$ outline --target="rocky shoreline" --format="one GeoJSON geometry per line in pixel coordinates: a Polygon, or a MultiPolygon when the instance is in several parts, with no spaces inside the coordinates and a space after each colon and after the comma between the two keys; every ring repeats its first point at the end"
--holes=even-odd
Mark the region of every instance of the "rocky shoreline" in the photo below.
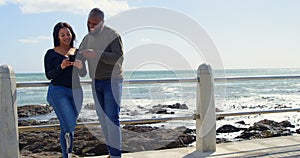
{"type": "MultiPolygon", "coordinates": [[[[189,129],[185,127],[178,127],[174,129],[169,129],[158,127],[139,125],[124,125],[122,128],[122,153],[149,150],[156,150],[174,148],[185,147],[194,142],[195,142],[195,130],[189,129]]],[[[59,157],[61,153],[59,138],[60,130],[43,130],[41,131],[19,132],[19,145],[21,157],[24,158],[51,157],[59,157]]],[[[74,156],[90,156],[107,155],[106,145],[104,143],[103,137],[100,126],[85,126],[85,127],[76,129],[74,135],[74,146],[73,150],[74,156]]],[[[19,126],[31,126],[42,125],[59,124],[59,121],[55,118],[45,121],[39,121],[32,119],[24,119],[32,116],[48,114],[54,112],[50,105],[29,105],[18,107],[18,115],[20,119],[18,123],[19,126]]],[[[78,122],[81,123],[94,121],[98,120],[83,119],[79,119],[78,122]]],[[[88,108],[93,108],[90,104],[88,108]]],[[[178,106],[173,108],[179,108],[178,106]]]]}
{"type": "MultiPolygon", "coordinates": [[[[139,126],[127,125],[122,128],[123,140],[123,153],[147,150],[157,150],[162,149],[182,147],[186,147],[190,143],[195,141],[195,136],[191,135],[192,130],[187,129],[183,127],[179,127],[175,129],[160,129],[147,126],[139,126]],[[177,138],[172,137],[176,135],[177,138]]],[[[61,151],[59,141],[59,130],[47,130],[49,131],[19,132],[19,146],[22,157],[34,157],[33,154],[53,153],[52,157],[61,155],[61,151]]],[[[74,155],[83,156],[89,156],[106,155],[107,153],[106,146],[103,142],[102,138],[103,138],[100,127],[92,127],[84,128],[76,129],[74,136],[74,146],[73,150],[74,155]]]]}
{"type": "MultiPolygon", "coordinates": [[[[167,129],[163,127],[148,126],[142,125],[124,125],[122,128],[122,148],[124,153],[149,150],[157,150],[190,146],[196,141],[195,133],[195,129],[189,129],[183,126],[172,129],[167,129]]],[[[59,140],[59,130],[44,130],[42,131],[19,132],[19,142],[20,154],[22,158],[55,157],[61,157],[61,152],[59,140]]],[[[253,124],[246,128],[241,128],[228,124],[224,125],[217,129],[217,135],[224,133],[230,133],[239,132],[240,134],[234,138],[238,141],[242,140],[257,139],[291,135],[300,133],[300,129],[292,130],[290,129],[296,127],[288,121],[277,122],[275,121],[264,119],[253,124]]],[[[86,127],[76,129],[74,136],[74,157],[85,156],[89,156],[106,155],[107,153],[100,127],[101,126],[84,126],[86,127]]],[[[18,107],[18,114],[19,118],[26,118],[32,116],[48,114],[54,112],[50,105],[29,105],[18,107]]],[[[51,119],[48,121],[39,121],[31,119],[19,120],[19,126],[27,126],[53,124],[58,124],[58,119],[51,119]]],[[[174,108],[178,109],[182,108],[183,109],[188,108],[183,104],[178,103],[173,105],[158,105],[153,108],[155,113],[169,113],[168,110],[174,108]]],[[[217,138],[217,143],[224,143],[232,141],[225,138],[217,138]]],[[[78,119],[78,122],[95,121],[97,120],[78,119]]],[[[241,121],[234,123],[236,124],[245,125],[245,121],[241,121]]]]}

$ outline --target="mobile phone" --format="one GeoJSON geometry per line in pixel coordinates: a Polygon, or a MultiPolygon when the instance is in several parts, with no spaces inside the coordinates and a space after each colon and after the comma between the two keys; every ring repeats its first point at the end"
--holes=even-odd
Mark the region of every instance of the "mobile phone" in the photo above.
{"type": "Polygon", "coordinates": [[[74,62],[75,60],[76,54],[75,56],[76,48],[70,48],[67,54],[68,54],[69,60],[70,62],[74,62]]]}
{"type": "Polygon", "coordinates": [[[75,60],[76,55],[68,55],[69,59],[70,62],[74,62],[75,60]]]}

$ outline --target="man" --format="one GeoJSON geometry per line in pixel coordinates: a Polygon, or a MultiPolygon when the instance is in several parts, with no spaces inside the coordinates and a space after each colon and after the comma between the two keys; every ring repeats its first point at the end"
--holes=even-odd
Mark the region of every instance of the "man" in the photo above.
{"type": "Polygon", "coordinates": [[[105,139],[105,140],[109,154],[108,158],[121,158],[121,132],[119,118],[122,90],[123,73],[122,68],[123,58],[123,44],[120,35],[112,29],[104,25],[104,13],[98,8],[94,8],[89,12],[87,24],[89,33],[84,38],[79,47],[79,51],[88,60],[89,74],[92,80],[92,89],[97,113],[105,139]]]}

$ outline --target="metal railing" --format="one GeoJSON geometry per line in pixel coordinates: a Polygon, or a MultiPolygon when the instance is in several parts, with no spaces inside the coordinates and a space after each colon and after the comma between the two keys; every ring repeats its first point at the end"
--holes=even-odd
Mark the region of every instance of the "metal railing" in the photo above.
{"type": "MultiPolygon", "coordinates": [[[[178,120],[196,120],[196,115],[194,114],[190,116],[180,117],[171,117],[159,118],[141,119],[121,120],[120,123],[127,125],[146,124],[157,123],[178,120]]],[[[236,81],[247,80],[272,80],[293,79],[300,79],[300,76],[255,76],[257,77],[250,76],[245,77],[224,77],[214,78],[214,82],[236,81]]],[[[300,108],[290,108],[292,109],[269,110],[258,111],[230,112],[217,112],[215,117],[220,117],[239,116],[245,115],[268,114],[274,113],[293,112],[300,112],[300,108]]],[[[184,79],[159,79],[155,80],[151,79],[145,80],[124,80],[123,83],[126,84],[148,84],[171,83],[195,83],[199,82],[199,78],[186,78],[184,79]]],[[[46,125],[26,126],[22,126],[18,127],[19,131],[23,132],[24,131],[34,131],[43,130],[60,129],[59,124],[55,124],[51,125],[46,125]]],[[[51,82],[24,82],[16,84],[17,88],[34,87],[39,87],[48,86],[51,82]]],[[[99,126],[99,122],[98,121],[94,122],[85,122],[77,124],[76,128],[82,128],[86,126],[99,126]]],[[[91,81],[81,81],[81,85],[86,85],[91,84],[91,81]]]]}
{"type": "MultiPolygon", "coordinates": [[[[300,79],[300,76],[257,76],[255,77],[251,76],[247,76],[245,77],[218,77],[214,78],[214,82],[236,81],[245,80],[272,80],[291,79],[300,79]]],[[[166,83],[195,83],[199,81],[201,79],[195,78],[187,78],[183,79],[158,79],[154,80],[150,79],[136,80],[124,80],[123,83],[126,84],[147,84],[166,83]]],[[[40,87],[47,86],[51,83],[47,81],[43,81],[45,82],[26,82],[16,83],[16,87],[18,88],[31,87],[40,87]]],[[[81,84],[84,85],[91,84],[91,81],[81,81],[81,84]]]]}
{"type": "MultiPolygon", "coordinates": [[[[194,116],[187,117],[189,116],[186,117],[174,117],[160,118],[142,119],[141,119],[121,120],[120,122],[121,124],[130,125],[145,124],[158,123],[170,121],[179,120],[192,120],[196,117],[194,116]]],[[[60,129],[60,128],[59,124],[51,124],[53,125],[48,125],[30,126],[22,126],[18,127],[19,131],[21,132],[36,131],[47,130],[51,130],[56,129],[56,130],[60,129]]],[[[77,123],[76,129],[77,128],[81,128],[93,126],[100,126],[99,122],[97,121],[92,121],[94,122],[89,122],[77,123]]]]}
{"type": "MultiPolygon", "coordinates": [[[[161,79],[153,80],[149,79],[139,80],[125,80],[124,79],[123,84],[147,84],[164,83],[179,83],[196,82],[194,83],[198,82],[198,79],[196,78],[189,78],[185,79],[161,79]]],[[[23,83],[18,83],[16,84],[17,88],[32,87],[40,87],[47,86],[51,83],[49,82],[21,82],[23,83]]],[[[84,85],[91,84],[91,81],[81,81],[81,84],[84,85]]]]}

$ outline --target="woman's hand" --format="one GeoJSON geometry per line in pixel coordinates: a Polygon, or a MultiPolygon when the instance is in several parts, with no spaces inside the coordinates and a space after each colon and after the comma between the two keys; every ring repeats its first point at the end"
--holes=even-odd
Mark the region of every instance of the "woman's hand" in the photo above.
{"type": "Polygon", "coordinates": [[[65,68],[73,65],[73,62],[71,62],[67,59],[64,59],[61,64],[62,65],[60,65],[62,69],[66,69],[65,68]]]}

